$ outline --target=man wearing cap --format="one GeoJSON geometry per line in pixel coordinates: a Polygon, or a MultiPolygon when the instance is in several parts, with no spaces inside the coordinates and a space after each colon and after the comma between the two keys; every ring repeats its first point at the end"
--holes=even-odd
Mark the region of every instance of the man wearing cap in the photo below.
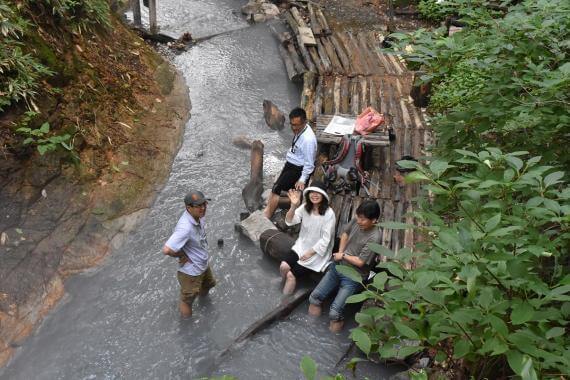
{"type": "Polygon", "coordinates": [[[192,304],[197,295],[207,295],[209,291],[216,283],[208,263],[209,259],[204,217],[209,199],[200,191],[191,191],[184,197],[185,209],[172,234],[165,244],[162,250],[163,254],[179,258],[180,266],[177,273],[177,277],[181,288],[179,308],[182,316],[186,318],[192,316],[192,304]]]}
{"type": "Polygon", "coordinates": [[[315,161],[317,150],[317,142],[315,134],[306,119],[306,112],[301,108],[295,108],[290,112],[289,116],[291,128],[294,134],[291,146],[286,155],[286,162],[280,175],[274,185],[264,212],[265,216],[270,219],[277,208],[281,191],[287,191],[293,188],[300,191],[304,190],[306,184],[315,167],[315,161]]]}

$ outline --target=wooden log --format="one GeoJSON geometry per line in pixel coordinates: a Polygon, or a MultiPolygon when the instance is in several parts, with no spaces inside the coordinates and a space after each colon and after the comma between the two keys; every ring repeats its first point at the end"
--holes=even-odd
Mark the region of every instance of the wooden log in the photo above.
{"type": "Polygon", "coordinates": [[[317,44],[316,40],[310,28],[306,27],[299,27],[299,36],[303,44],[307,46],[316,46],[317,44]]]}
{"type": "Polygon", "coordinates": [[[347,78],[343,76],[341,79],[340,88],[340,113],[344,113],[345,114],[349,113],[349,82],[348,78],[347,78]]]}
{"type": "MultiPolygon", "coordinates": [[[[375,109],[375,110],[379,110],[378,105],[378,94],[375,81],[375,78],[371,77],[368,79],[369,97],[369,105],[375,109]]],[[[381,125],[380,128],[384,127],[385,126],[381,125]]]]}
{"type": "MultiPolygon", "coordinates": [[[[384,222],[393,221],[394,215],[394,203],[390,200],[386,200],[384,203],[384,210],[382,219],[384,222]]],[[[390,248],[392,239],[392,229],[384,228],[382,232],[382,243],[385,247],[390,248]]]]}
{"type": "Polygon", "coordinates": [[[295,70],[302,75],[303,74],[307,71],[307,69],[297,51],[292,43],[288,43],[290,44],[287,44],[287,51],[294,65],[295,70]]]}
{"type": "Polygon", "coordinates": [[[154,34],[158,33],[157,17],[156,6],[156,0],[150,0],[148,1],[149,5],[149,29],[151,34],[154,34]]]}
{"type": "Polygon", "coordinates": [[[350,89],[350,98],[351,102],[350,105],[351,109],[351,113],[354,115],[358,115],[360,112],[360,101],[359,97],[360,93],[359,88],[359,81],[357,78],[353,78],[352,80],[351,78],[350,89]]]}
{"type": "Polygon", "coordinates": [[[291,7],[289,11],[298,25],[300,27],[304,28],[308,28],[308,26],[300,14],[297,8],[295,7],[291,7]]]}
{"type": "Polygon", "coordinates": [[[322,29],[316,15],[313,7],[311,3],[309,1],[308,5],[309,17],[311,25],[311,28],[315,36],[321,36],[322,34],[322,29]]]}
{"type": "Polygon", "coordinates": [[[381,171],[377,168],[372,168],[369,172],[369,177],[370,179],[368,189],[369,193],[372,198],[379,198],[381,186],[381,171]]]}
{"type": "Polygon", "coordinates": [[[307,114],[307,119],[310,121],[316,120],[314,118],[314,112],[313,105],[315,93],[316,81],[316,77],[315,73],[311,72],[306,72],[303,76],[303,89],[301,95],[301,108],[305,109],[307,114]]]}
{"type": "Polygon", "coordinates": [[[322,76],[326,75],[326,72],[321,60],[320,59],[317,49],[314,47],[306,47],[307,50],[313,62],[314,63],[318,74],[322,76]]]}
{"type": "MultiPolygon", "coordinates": [[[[331,199],[330,206],[333,210],[335,214],[336,220],[335,228],[337,228],[339,223],[340,216],[342,208],[344,197],[342,194],[334,194],[331,199]]],[[[338,232],[338,229],[335,230],[338,232]]]]}
{"type": "Polygon", "coordinates": [[[372,71],[366,59],[365,53],[362,50],[355,36],[351,33],[347,33],[348,42],[352,47],[352,52],[355,59],[357,59],[362,69],[361,74],[366,75],[370,75],[372,71]]]}
{"type": "Polygon", "coordinates": [[[317,46],[316,46],[318,54],[326,74],[330,74],[333,70],[331,62],[326,52],[324,47],[321,43],[317,43],[317,46]]]}
{"type": "Polygon", "coordinates": [[[333,72],[337,74],[344,74],[345,72],[332,44],[327,37],[321,37],[320,42],[324,47],[327,54],[330,60],[332,67],[333,72]]]}
{"type": "Polygon", "coordinates": [[[365,71],[363,68],[359,58],[355,51],[355,50],[349,37],[348,38],[348,33],[335,33],[337,37],[344,47],[347,52],[347,55],[350,61],[350,65],[355,75],[362,75],[365,71]]]}
{"type": "MultiPolygon", "coordinates": [[[[392,237],[391,248],[396,255],[400,249],[402,245],[401,245],[403,238],[403,230],[393,230],[392,237]]],[[[396,205],[394,215],[394,221],[398,222],[402,222],[403,212],[403,202],[397,202],[396,205]]]]}
{"type": "Polygon", "coordinates": [[[296,70],[293,60],[288,51],[280,44],[278,47],[279,52],[284,63],[289,80],[295,82],[299,81],[301,77],[301,73],[296,70]]]}
{"type": "Polygon", "coordinates": [[[296,37],[297,43],[297,47],[298,51],[303,59],[303,61],[308,70],[316,73],[318,71],[308,51],[306,46],[299,41],[296,37]]]}
{"type": "Polygon", "coordinates": [[[317,7],[315,10],[316,16],[317,16],[322,29],[324,35],[329,35],[331,34],[331,30],[325,16],[324,15],[321,8],[317,7]]]}
{"type": "Polygon", "coordinates": [[[315,91],[314,112],[313,111],[314,118],[318,120],[318,118],[322,113],[323,88],[323,78],[319,76],[317,80],[317,85],[315,91]]]}
{"type": "Polygon", "coordinates": [[[350,60],[346,51],[342,44],[339,40],[334,34],[328,37],[335,50],[340,61],[346,74],[351,77],[355,75],[355,71],[351,64],[350,60]]]}
{"type": "Polygon", "coordinates": [[[362,76],[359,80],[360,84],[360,111],[359,113],[363,111],[364,109],[370,105],[370,98],[367,83],[367,78],[363,77],[362,76]]]}
{"type": "Polygon", "coordinates": [[[279,41],[283,46],[287,46],[287,45],[292,43],[292,37],[290,32],[283,32],[279,33],[275,32],[275,34],[277,37],[279,41]]]}
{"type": "Polygon", "coordinates": [[[325,114],[332,114],[334,109],[334,78],[327,76],[324,81],[325,86],[324,87],[323,110],[325,114]]]}
{"type": "Polygon", "coordinates": [[[355,37],[359,47],[362,55],[362,59],[366,62],[371,74],[378,73],[378,70],[376,60],[372,56],[373,52],[368,44],[367,37],[367,33],[361,32],[356,35],[355,37]]]}
{"type": "Polygon", "coordinates": [[[312,288],[308,288],[297,291],[292,297],[286,298],[275,308],[256,321],[242,333],[230,344],[217,356],[212,367],[215,368],[222,362],[226,355],[243,344],[244,342],[265,329],[275,322],[286,317],[308,298],[313,289],[312,288]]]}
{"type": "Polygon", "coordinates": [[[131,0],[131,6],[133,14],[133,21],[134,25],[138,27],[142,26],[141,15],[140,0],[131,0]]]}
{"type": "Polygon", "coordinates": [[[341,78],[339,77],[335,77],[334,82],[334,87],[333,94],[334,102],[333,113],[336,114],[341,113],[340,109],[341,95],[341,78]]]}
{"type": "Polygon", "coordinates": [[[284,12],[285,19],[292,31],[292,35],[294,36],[298,36],[299,34],[299,25],[295,19],[290,11],[286,11],[288,12],[284,12]]]}
{"type": "Polygon", "coordinates": [[[264,144],[259,140],[255,140],[252,145],[250,163],[251,169],[249,182],[242,191],[242,197],[247,209],[251,212],[259,209],[262,205],[261,195],[263,191],[263,158],[264,144]]]}

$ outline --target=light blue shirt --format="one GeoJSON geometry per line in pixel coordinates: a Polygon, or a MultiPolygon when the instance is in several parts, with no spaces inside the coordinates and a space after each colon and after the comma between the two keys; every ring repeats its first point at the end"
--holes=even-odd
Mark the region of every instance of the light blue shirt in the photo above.
{"type": "Polygon", "coordinates": [[[205,272],[208,266],[209,255],[207,250],[208,246],[204,224],[205,226],[204,218],[201,218],[199,223],[185,210],[178,222],[174,231],[166,243],[167,246],[176,252],[182,250],[189,260],[189,261],[179,268],[180,272],[193,276],[197,276],[205,272]]]}
{"type": "Polygon", "coordinates": [[[295,135],[293,139],[294,143],[292,147],[287,151],[286,160],[290,163],[294,165],[303,167],[301,176],[298,181],[306,183],[310,175],[314,170],[317,150],[317,142],[316,137],[310,125],[308,123],[299,135],[295,135]]]}

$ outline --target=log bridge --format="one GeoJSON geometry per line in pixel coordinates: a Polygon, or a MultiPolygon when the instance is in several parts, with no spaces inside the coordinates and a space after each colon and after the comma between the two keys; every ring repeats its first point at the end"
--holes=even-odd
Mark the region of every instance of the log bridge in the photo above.
{"type": "MultiPolygon", "coordinates": [[[[354,117],[369,105],[385,115],[385,125],[374,133],[364,138],[365,148],[364,168],[369,174],[370,182],[369,195],[362,190],[357,194],[331,194],[331,205],[337,217],[337,231],[341,230],[353,215],[358,205],[366,198],[376,199],[381,209],[381,221],[394,221],[417,224],[409,214],[412,209],[412,200],[417,194],[420,187],[416,184],[400,187],[394,182],[395,164],[404,155],[419,157],[428,155],[426,148],[433,144],[432,132],[427,124],[424,111],[414,105],[409,95],[413,82],[414,74],[397,55],[383,50],[381,45],[384,37],[376,31],[331,30],[322,8],[310,2],[305,6],[294,6],[283,14],[286,23],[291,30],[277,34],[280,44],[280,51],[290,81],[303,82],[300,106],[305,109],[317,137],[321,162],[334,156],[338,147],[339,137],[322,133],[333,115],[343,115],[354,117]],[[390,141],[387,132],[388,127],[393,131],[394,141],[390,141]],[[307,37],[307,30],[313,33],[307,37]]],[[[412,248],[419,237],[413,230],[398,230],[382,229],[382,244],[395,252],[404,247],[412,248]]],[[[322,170],[316,169],[315,178],[323,177],[322,170]]]]}

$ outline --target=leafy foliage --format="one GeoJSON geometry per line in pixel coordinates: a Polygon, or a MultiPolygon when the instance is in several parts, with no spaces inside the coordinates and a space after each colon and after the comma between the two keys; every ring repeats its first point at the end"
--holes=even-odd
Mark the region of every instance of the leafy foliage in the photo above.
{"type": "Polygon", "coordinates": [[[463,31],[447,36],[444,28],[434,31],[420,30],[411,34],[393,34],[400,41],[395,46],[405,57],[412,68],[421,69],[426,73],[421,79],[433,83],[434,111],[438,112],[432,124],[437,135],[439,155],[444,156],[453,148],[465,148],[479,150],[487,146],[501,146],[508,150],[523,149],[535,154],[541,154],[548,163],[570,164],[570,157],[565,150],[570,120],[570,65],[568,58],[570,43],[570,2],[562,0],[526,0],[499,11],[485,2],[479,2],[480,6],[467,7],[464,0],[450,0],[446,2],[467,26],[463,31]]]}
{"type": "Polygon", "coordinates": [[[421,17],[428,20],[433,21],[440,21],[444,20],[447,15],[447,11],[446,8],[435,0],[421,0],[418,5],[418,11],[421,17]]]}
{"type": "MultiPolygon", "coordinates": [[[[44,6],[50,8],[52,13],[59,23],[70,23],[74,31],[81,33],[87,31],[94,31],[96,27],[100,25],[106,28],[110,27],[110,11],[108,2],[104,0],[43,0],[40,6],[44,6]]],[[[38,6],[37,1],[33,0],[27,0],[28,6],[38,6]]]]}
{"type": "Polygon", "coordinates": [[[383,269],[363,293],[350,297],[348,302],[359,302],[368,298],[376,300],[381,307],[366,308],[355,317],[360,326],[352,332],[352,338],[365,353],[378,353],[383,357],[404,357],[426,348],[437,350],[439,360],[462,360],[468,376],[495,377],[508,365],[513,372],[524,379],[553,378],[565,373],[570,366],[570,336],[567,332],[570,313],[570,277],[568,264],[570,241],[570,188],[564,180],[566,174],[549,166],[540,165],[541,157],[527,158],[527,152],[504,153],[495,147],[476,153],[466,150],[455,150],[455,160],[435,159],[427,167],[411,161],[399,163],[417,169],[407,180],[426,180],[426,188],[437,195],[432,202],[423,201],[415,216],[427,225],[424,230],[426,241],[415,253],[407,248],[396,253],[378,245],[370,246],[373,251],[391,258],[389,262],[378,264],[383,269]],[[420,267],[408,272],[405,265],[414,257],[420,259],[420,267]]]}
{"type": "Polygon", "coordinates": [[[40,155],[44,155],[45,153],[54,151],[60,148],[62,148],[71,153],[74,158],[75,156],[71,140],[71,136],[69,134],[57,135],[53,135],[49,136],[50,126],[47,122],[42,124],[40,128],[36,129],[32,129],[27,127],[21,127],[16,130],[17,132],[27,136],[23,143],[25,145],[35,145],[40,155]]]}

